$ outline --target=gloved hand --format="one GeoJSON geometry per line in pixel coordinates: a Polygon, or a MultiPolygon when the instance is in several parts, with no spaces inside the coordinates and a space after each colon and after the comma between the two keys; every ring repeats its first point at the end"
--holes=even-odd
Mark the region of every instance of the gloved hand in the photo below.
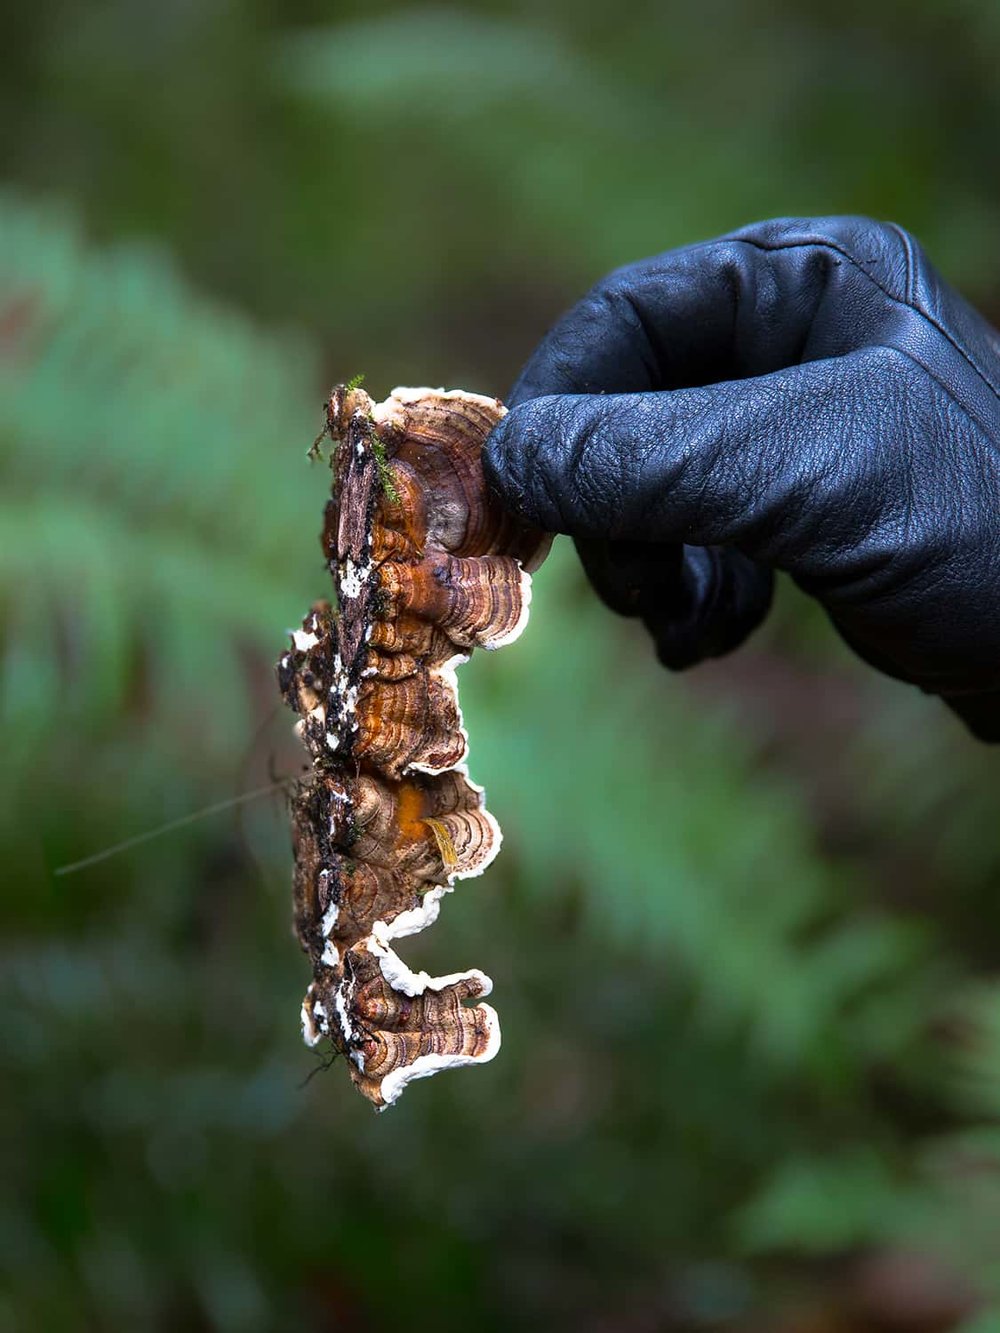
{"type": "Polygon", "coordinates": [[[736,646],[767,613],[773,568],[784,569],[823,603],[844,639],[871,665],[944,698],[982,739],[1000,740],[1000,336],[938,276],[914,240],[898,227],[850,217],[768,222],[623,268],[599,283],[543,340],[513,390],[511,411],[487,441],[486,474],[508,508],[544,528],[573,535],[592,582],[611,608],[643,619],[666,666],[678,669],[736,646]]]}

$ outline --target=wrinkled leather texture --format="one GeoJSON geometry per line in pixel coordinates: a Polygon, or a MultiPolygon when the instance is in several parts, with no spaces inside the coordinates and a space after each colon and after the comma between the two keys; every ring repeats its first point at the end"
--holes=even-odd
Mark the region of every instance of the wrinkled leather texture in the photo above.
{"type": "Polygon", "coordinates": [[[526,366],[511,396],[512,410],[490,437],[485,456],[487,475],[508,508],[549,530],[573,534],[590,579],[609,606],[646,622],[664,664],[677,669],[736,647],[768,611],[773,569],[785,570],[822,602],[842,636],[868,663],[944,698],[985,739],[1000,740],[1000,335],[939,277],[914,239],[895,225],[846,218],[773,220],[622,268],[602,281],[550,331],[526,366]]]}

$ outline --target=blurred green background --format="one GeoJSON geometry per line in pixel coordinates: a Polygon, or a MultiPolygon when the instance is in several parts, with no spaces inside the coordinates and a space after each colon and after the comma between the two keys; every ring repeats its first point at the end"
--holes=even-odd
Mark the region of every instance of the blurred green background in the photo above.
{"type": "Polygon", "coordinates": [[[994,0],[601,5],[591,0],[436,6],[308,0],[46,0],[8,7],[0,37],[0,544],[4,933],[2,1330],[556,1329],[595,1333],[1000,1329],[1000,806],[995,754],[969,740],[941,706],[856,665],[806,599],[784,586],[769,625],[736,657],[676,678],[658,670],[642,633],[601,609],[561,544],[537,579],[533,623],[517,647],[464,669],[473,770],[507,832],[506,852],[486,878],[459,887],[436,929],[407,950],[414,966],[481,967],[494,977],[505,1048],[490,1067],[417,1084],[387,1116],[375,1117],[338,1068],[319,1073],[297,1030],[307,967],[290,934],[288,832],[280,793],[197,823],[71,877],[52,868],[295,770],[300,761],[270,673],[286,631],[327,588],[316,538],[329,474],[305,461],[328,385],[361,370],[378,396],[397,383],[449,384],[501,395],[547,324],[609,267],[774,214],[857,211],[895,219],[918,234],[941,267],[995,322],[1000,315],[1000,9],[994,0]]]}

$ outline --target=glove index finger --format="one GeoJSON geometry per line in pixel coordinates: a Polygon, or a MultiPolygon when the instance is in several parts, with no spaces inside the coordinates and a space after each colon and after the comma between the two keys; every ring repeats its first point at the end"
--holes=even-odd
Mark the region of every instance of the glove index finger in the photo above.
{"type": "Polygon", "coordinates": [[[861,428],[895,442],[904,461],[908,430],[904,399],[916,368],[906,357],[887,348],[873,348],[755,378],[660,393],[548,396],[516,406],[492,432],[483,458],[487,472],[506,505],[542,528],[581,537],[711,545],[737,545],[749,556],[805,574],[814,559],[822,563],[836,546],[862,543],[878,517],[881,490],[869,475],[884,453],[856,447],[861,428]],[[858,404],[873,382],[886,391],[859,416],[858,404]]]}
{"type": "Polygon", "coordinates": [[[677,412],[667,409],[666,399],[689,398],[690,394],[648,394],[551,395],[533,399],[511,409],[492,431],[482,457],[485,473],[508,509],[545,530],[580,537],[646,541],[685,540],[682,534],[662,531],[662,498],[683,461],[680,452],[671,468],[677,412]]]}

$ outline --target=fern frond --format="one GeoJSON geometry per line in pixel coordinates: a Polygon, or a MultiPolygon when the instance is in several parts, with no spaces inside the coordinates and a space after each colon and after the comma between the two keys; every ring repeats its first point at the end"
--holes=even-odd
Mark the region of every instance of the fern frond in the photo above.
{"type": "Polygon", "coordinates": [[[139,525],[162,524],[196,534],[204,554],[222,550],[277,571],[288,563],[288,537],[315,507],[315,484],[299,465],[301,441],[314,433],[320,402],[314,356],[301,339],[266,337],[241,317],[192,292],[159,253],[133,246],[100,251],[87,247],[71,218],[4,193],[0,198],[0,325],[6,329],[0,396],[0,473],[7,498],[43,491],[96,498],[139,525]]]}
{"type": "MultiPolygon", "coordinates": [[[[125,813],[144,771],[163,791],[162,800],[133,818],[152,823],[233,791],[233,777],[262,713],[271,710],[271,662],[318,589],[322,563],[314,533],[326,485],[302,462],[302,443],[312,433],[321,400],[313,355],[298,338],[262,335],[245,319],[193,293],[161,255],[135,247],[88,247],[72,219],[56,209],[0,193],[0,531],[0,678],[5,741],[0,762],[13,794],[3,811],[4,826],[17,840],[46,828],[61,839],[61,860],[95,848],[74,840],[72,825],[59,811],[78,809],[88,837],[97,801],[79,802],[82,775],[116,774],[120,821],[102,831],[107,842],[135,830],[125,813]],[[46,797],[11,775],[39,771],[46,797]]],[[[114,791],[101,804],[113,809],[114,791]]]]}

